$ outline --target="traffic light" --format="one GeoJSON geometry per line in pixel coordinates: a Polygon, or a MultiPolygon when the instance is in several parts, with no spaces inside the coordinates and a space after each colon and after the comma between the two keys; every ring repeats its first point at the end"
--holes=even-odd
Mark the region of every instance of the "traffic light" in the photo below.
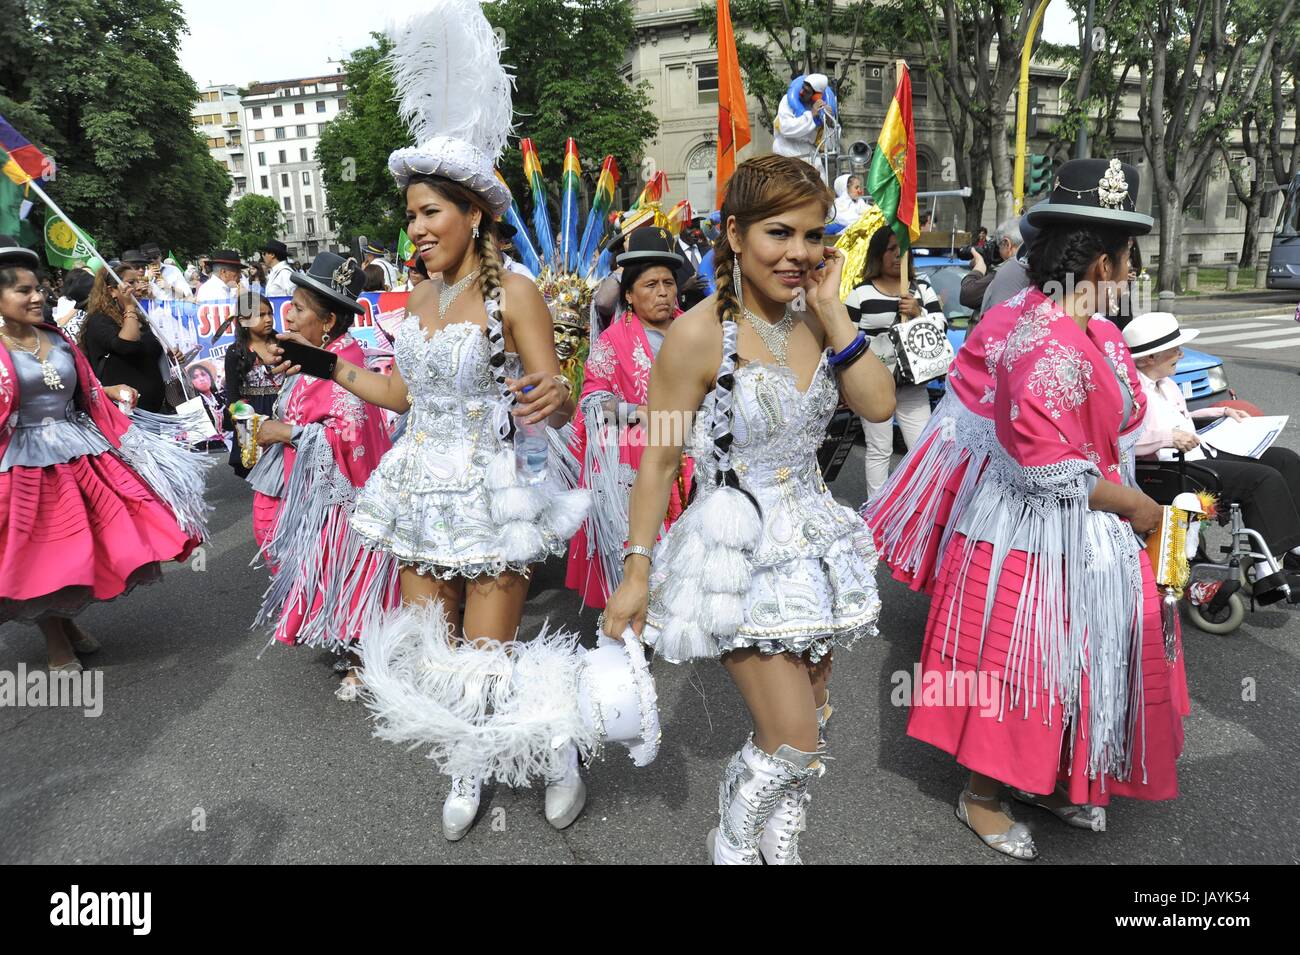
{"type": "Polygon", "coordinates": [[[1044,154],[1029,154],[1026,172],[1026,185],[1025,194],[1031,196],[1047,192],[1051,187],[1055,172],[1051,157],[1044,154]]]}

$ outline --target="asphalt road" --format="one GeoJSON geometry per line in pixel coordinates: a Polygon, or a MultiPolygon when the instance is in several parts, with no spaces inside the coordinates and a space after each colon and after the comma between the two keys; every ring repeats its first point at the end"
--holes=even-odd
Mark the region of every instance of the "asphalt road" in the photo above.
{"type": "MultiPolygon", "coordinates": [[[[202,571],[173,566],[158,585],[88,611],[81,620],[105,645],[92,660],[104,676],[104,713],[89,719],[76,709],[0,707],[0,862],[241,862],[702,863],[704,835],[716,821],[716,791],[722,767],[749,729],[742,703],[717,663],[685,668],[655,663],[665,733],[658,762],[640,771],[614,749],[590,769],[588,809],[570,829],[557,834],[543,820],[541,790],[487,790],[482,818],[466,840],[451,846],[440,836],[439,813],[446,784],[420,755],[373,739],[364,707],[335,701],[327,654],[275,646],[258,658],[266,640],[247,631],[266,578],[254,567],[248,490],[219,465],[211,494],[217,509],[202,571]]],[[[1021,809],[1043,853],[1039,864],[1299,862],[1300,770],[1300,625],[1289,610],[1260,610],[1230,638],[1183,630],[1192,700],[1178,800],[1168,803],[1113,802],[1106,834],[1069,830],[1041,810],[1021,809]],[[1254,681],[1255,699],[1243,701],[1243,681],[1254,681]]],[[[1017,865],[985,849],[952,815],[964,774],[946,754],[905,737],[906,710],[890,705],[891,674],[912,668],[923,629],[927,602],[880,573],[881,636],[836,658],[830,770],[815,786],[804,858],[821,863],[955,862],[1017,865]]],[[[1275,413],[1300,414],[1300,382],[1294,372],[1228,361],[1229,377],[1239,393],[1275,413]]],[[[545,618],[594,633],[594,613],[578,614],[575,596],[562,588],[562,563],[554,562],[537,575],[522,629],[533,633],[545,618]]],[[[43,665],[43,645],[34,628],[0,627],[0,672],[43,665]]],[[[840,500],[857,505],[863,488],[859,449],[833,488],[840,500]]],[[[1295,425],[1284,440],[1300,448],[1295,425]]]]}

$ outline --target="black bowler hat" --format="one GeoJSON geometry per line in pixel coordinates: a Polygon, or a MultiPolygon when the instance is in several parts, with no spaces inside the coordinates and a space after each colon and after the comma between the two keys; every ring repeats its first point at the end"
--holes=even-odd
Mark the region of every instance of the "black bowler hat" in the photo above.
{"type": "Polygon", "coordinates": [[[121,255],[121,261],[125,264],[137,267],[142,267],[148,265],[150,261],[149,257],[142,250],[132,249],[124,251],[121,255]]]}
{"type": "Polygon", "coordinates": [[[497,237],[503,242],[512,240],[517,234],[517,228],[503,218],[495,220],[494,224],[497,237]]]}
{"type": "Polygon", "coordinates": [[[150,261],[163,258],[162,251],[159,245],[155,241],[141,245],[140,252],[150,261]]]}
{"type": "Polygon", "coordinates": [[[308,271],[294,272],[290,277],[291,283],[320,295],[342,310],[355,314],[362,314],[363,308],[357,301],[365,286],[365,276],[363,268],[354,258],[345,258],[333,252],[321,252],[312,261],[308,271]]]}
{"type": "Polygon", "coordinates": [[[388,250],[381,242],[369,241],[365,246],[363,251],[368,254],[382,257],[386,255],[388,250]]]}
{"type": "Polygon", "coordinates": [[[1136,211],[1136,201],[1141,176],[1135,167],[1115,159],[1078,159],[1066,162],[1058,169],[1049,198],[1030,209],[1026,217],[1032,226],[1040,229],[1051,224],[1090,224],[1119,229],[1132,235],[1143,235],[1151,231],[1154,221],[1152,217],[1136,211]]]}
{"type": "Polygon", "coordinates": [[[264,253],[269,252],[276,256],[279,261],[284,262],[289,259],[289,253],[286,245],[278,240],[270,240],[259,250],[264,253]]]}
{"type": "Polygon", "coordinates": [[[40,266],[40,259],[37,253],[20,245],[16,239],[7,235],[0,235],[0,267],[19,266],[35,270],[40,266]]]}
{"type": "Polygon", "coordinates": [[[211,254],[208,258],[210,267],[219,265],[239,269],[243,268],[243,263],[238,252],[231,250],[220,250],[211,254]]]}
{"type": "Polygon", "coordinates": [[[666,228],[652,226],[644,226],[633,230],[628,235],[626,241],[626,250],[617,257],[617,266],[622,267],[639,264],[655,264],[665,266],[675,271],[683,265],[686,260],[674,250],[674,240],[666,228]]]}

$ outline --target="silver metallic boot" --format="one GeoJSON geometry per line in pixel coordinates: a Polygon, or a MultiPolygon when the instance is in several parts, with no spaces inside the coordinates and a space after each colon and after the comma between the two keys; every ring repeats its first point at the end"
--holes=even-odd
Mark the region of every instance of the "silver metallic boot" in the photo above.
{"type": "Polygon", "coordinates": [[[481,781],[473,777],[452,776],[451,781],[451,789],[444,803],[442,814],[442,825],[445,838],[449,841],[457,841],[464,837],[475,821],[479,810],[481,794],[481,781]]]}
{"type": "MultiPolygon", "coordinates": [[[[779,799],[804,776],[809,776],[817,771],[803,768],[791,759],[805,755],[783,744],[774,755],[769,755],[756,747],[751,736],[728,764],[719,791],[720,826],[709,833],[707,844],[713,864],[762,865],[759,847],[759,840],[765,824],[775,809],[779,799]]],[[[816,761],[816,754],[810,754],[812,760],[816,761]]]]}
{"type": "Polygon", "coordinates": [[[818,735],[818,745],[819,749],[825,749],[827,744],[827,732],[829,721],[833,713],[833,708],[830,703],[829,689],[827,693],[826,701],[816,710],[819,730],[818,735]]]}
{"type": "Polygon", "coordinates": [[[823,742],[816,753],[807,753],[785,745],[779,747],[773,758],[783,760],[795,768],[795,775],[783,791],[764,826],[759,843],[762,860],[769,865],[802,865],[798,843],[799,834],[806,830],[806,816],[812,798],[809,791],[811,780],[825,773],[825,748],[823,742]]]}
{"type": "Polygon", "coordinates": [[[572,824],[584,808],[587,794],[587,789],[580,772],[577,748],[573,743],[567,743],[566,770],[558,779],[548,780],[545,793],[545,815],[548,823],[557,829],[563,829],[572,824]]]}

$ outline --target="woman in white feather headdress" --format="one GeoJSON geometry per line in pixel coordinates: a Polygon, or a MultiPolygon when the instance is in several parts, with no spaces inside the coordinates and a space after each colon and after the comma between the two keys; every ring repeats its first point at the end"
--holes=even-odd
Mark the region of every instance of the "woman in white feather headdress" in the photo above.
{"type": "Polygon", "coordinates": [[[547,778],[547,820],[560,829],[575,819],[586,797],[577,759],[596,743],[574,706],[577,658],[572,637],[552,635],[514,643],[529,585],[529,565],[564,550],[586,512],[588,492],[565,489],[553,465],[544,475],[517,464],[512,442],[517,429],[543,422],[559,428],[574,414],[574,397],[556,359],[550,313],[534,282],[501,267],[494,222],[510,205],[510,191],[494,172],[511,125],[511,80],[501,65],[499,43],[476,0],[439,0],[395,33],[391,66],[402,109],[417,145],[393,151],[388,164],[406,200],[408,234],[426,269],[442,280],[422,283],[409,294],[408,315],[395,338],[396,369],[389,378],[339,360],[332,378],[364,401],[409,415],[404,433],[360,493],[351,523],[368,544],[399,562],[403,610],[365,641],[364,676],[381,737],[431,746],[430,756],[453,780],[443,812],[444,834],[453,841],[464,835],[477,815],[481,782],[492,777],[514,785],[547,778]]]}

